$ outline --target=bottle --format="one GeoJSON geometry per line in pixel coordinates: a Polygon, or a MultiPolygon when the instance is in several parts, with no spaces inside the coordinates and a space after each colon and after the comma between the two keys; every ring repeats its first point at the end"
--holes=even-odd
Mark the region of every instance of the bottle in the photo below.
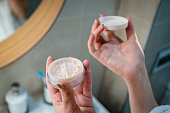
{"type": "Polygon", "coordinates": [[[27,111],[27,99],[28,95],[26,91],[24,89],[20,88],[20,84],[16,82],[17,83],[13,83],[11,86],[11,88],[7,93],[5,97],[5,99],[8,105],[8,109],[10,113],[26,113],[27,111]]]}

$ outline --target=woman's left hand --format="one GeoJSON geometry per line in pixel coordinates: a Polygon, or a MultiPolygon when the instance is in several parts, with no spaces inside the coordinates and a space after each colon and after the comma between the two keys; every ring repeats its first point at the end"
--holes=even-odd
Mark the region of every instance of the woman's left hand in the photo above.
{"type": "Polygon", "coordinates": [[[48,80],[47,73],[48,66],[55,60],[50,56],[49,56],[46,63],[46,81],[49,93],[53,103],[54,108],[56,113],[95,113],[95,110],[92,98],[92,73],[90,67],[90,63],[87,59],[82,63],[84,64],[85,72],[84,80],[74,91],[70,83],[66,83],[55,84],[60,88],[58,89],[57,89],[51,86],[48,80]]]}

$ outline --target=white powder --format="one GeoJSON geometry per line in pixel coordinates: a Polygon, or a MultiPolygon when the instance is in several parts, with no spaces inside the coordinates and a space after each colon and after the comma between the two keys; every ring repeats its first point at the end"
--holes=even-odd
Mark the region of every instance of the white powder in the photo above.
{"type": "Polygon", "coordinates": [[[51,63],[48,69],[48,75],[50,83],[55,87],[56,87],[56,83],[60,81],[66,81],[71,83],[73,87],[77,85],[82,82],[82,81],[84,77],[83,74],[84,76],[84,67],[81,61],[77,59],[69,57],[67,58],[62,58],[55,61],[51,63]]]}
{"type": "Polygon", "coordinates": [[[77,74],[82,72],[81,65],[79,62],[72,60],[63,60],[57,63],[56,64],[55,68],[52,70],[51,70],[53,74],[54,77],[55,75],[54,80],[56,76],[57,79],[64,79],[73,77],[77,75],[77,74]]]}

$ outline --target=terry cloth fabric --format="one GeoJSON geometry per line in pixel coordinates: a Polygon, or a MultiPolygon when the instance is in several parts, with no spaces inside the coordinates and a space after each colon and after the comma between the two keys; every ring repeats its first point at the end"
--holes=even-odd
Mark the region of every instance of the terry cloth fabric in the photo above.
{"type": "Polygon", "coordinates": [[[20,19],[20,20],[16,17],[15,17],[10,8],[8,4],[8,0],[0,0],[0,42],[4,40],[14,33],[16,30],[17,29],[23,24],[25,23],[26,19],[20,19]]]}
{"type": "Polygon", "coordinates": [[[153,109],[150,113],[170,113],[170,105],[161,105],[163,106],[159,106],[153,109]]]}
{"type": "Polygon", "coordinates": [[[8,0],[0,0],[0,41],[4,40],[5,39],[9,36],[15,31],[14,24],[14,18],[11,11],[9,6],[8,5],[8,0]]]}

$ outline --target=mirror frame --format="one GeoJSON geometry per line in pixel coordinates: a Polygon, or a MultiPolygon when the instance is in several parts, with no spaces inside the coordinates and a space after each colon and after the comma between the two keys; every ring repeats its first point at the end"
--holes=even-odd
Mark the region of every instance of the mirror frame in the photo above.
{"type": "Polygon", "coordinates": [[[0,42],[0,68],[2,68],[7,65],[13,62],[22,56],[37,44],[43,37],[48,31],[55,21],[64,3],[64,0],[42,0],[39,6],[38,7],[28,20],[18,29],[10,36],[6,39],[4,41],[0,42]]]}

